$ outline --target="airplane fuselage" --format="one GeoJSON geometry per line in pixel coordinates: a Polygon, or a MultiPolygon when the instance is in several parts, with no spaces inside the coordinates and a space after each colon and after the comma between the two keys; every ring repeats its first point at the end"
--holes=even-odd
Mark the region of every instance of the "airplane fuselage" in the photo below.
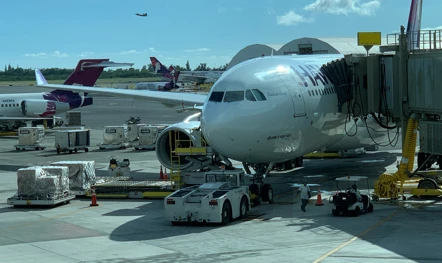
{"type": "MultiPolygon", "coordinates": [[[[247,61],[237,65],[224,74],[214,85],[203,107],[201,125],[203,134],[209,145],[223,155],[236,160],[251,163],[279,162],[290,160],[316,150],[332,150],[351,149],[373,145],[372,137],[379,142],[385,139],[385,133],[380,134],[375,132],[368,134],[364,124],[352,138],[346,134],[354,134],[356,123],[352,121],[346,123],[347,114],[338,112],[338,100],[335,88],[329,79],[319,71],[320,67],[330,61],[344,57],[340,55],[322,55],[320,56],[299,56],[295,57],[281,56],[259,58],[247,61]]],[[[369,119],[366,124],[377,131],[382,128],[369,119]]]]}
{"type": "Polygon", "coordinates": [[[66,91],[51,91],[53,92],[12,94],[0,94],[0,121],[3,123],[11,123],[15,121],[24,121],[36,118],[45,118],[52,117],[57,114],[65,112],[69,110],[88,105],[92,105],[93,101],[92,97],[82,96],[77,93],[66,91]]]}

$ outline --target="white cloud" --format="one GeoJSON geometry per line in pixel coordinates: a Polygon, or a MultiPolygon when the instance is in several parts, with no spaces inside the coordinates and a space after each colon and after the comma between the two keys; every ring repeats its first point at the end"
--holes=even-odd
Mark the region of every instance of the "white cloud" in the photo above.
{"type": "Polygon", "coordinates": [[[156,53],[160,51],[157,51],[154,47],[150,47],[148,50],[150,52],[156,53]]]}
{"type": "Polygon", "coordinates": [[[122,51],[118,54],[122,55],[126,55],[140,53],[136,51],[138,50],[133,49],[132,50],[122,51]]]}
{"type": "Polygon", "coordinates": [[[442,30],[442,26],[437,26],[435,27],[431,27],[423,28],[420,30],[442,30]]]}
{"type": "Polygon", "coordinates": [[[54,57],[63,58],[70,56],[66,53],[63,53],[59,51],[56,51],[52,53],[53,58],[54,57]]]}
{"type": "Polygon", "coordinates": [[[41,53],[28,53],[24,54],[24,56],[29,57],[47,57],[47,54],[43,52],[39,52],[41,53]]]}
{"type": "Polygon", "coordinates": [[[186,52],[203,52],[210,51],[210,49],[208,48],[200,48],[196,49],[188,50],[183,50],[186,52]]]}
{"type": "Polygon", "coordinates": [[[89,57],[94,53],[92,52],[83,52],[78,55],[80,57],[89,57]]]}
{"type": "Polygon", "coordinates": [[[279,25],[287,25],[287,26],[291,25],[295,25],[301,23],[309,23],[314,21],[313,19],[309,18],[305,18],[305,17],[295,13],[293,10],[290,10],[290,11],[281,16],[277,16],[276,18],[278,26],[279,25]]]}
{"type": "Polygon", "coordinates": [[[316,11],[333,14],[342,14],[347,15],[350,13],[355,13],[360,15],[364,15],[366,16],[375,14],[375,11],[381,6],[380,0],[315,0],[315,2],[311,4],[304,7],[304,10],[311,11],[316,11]]]}

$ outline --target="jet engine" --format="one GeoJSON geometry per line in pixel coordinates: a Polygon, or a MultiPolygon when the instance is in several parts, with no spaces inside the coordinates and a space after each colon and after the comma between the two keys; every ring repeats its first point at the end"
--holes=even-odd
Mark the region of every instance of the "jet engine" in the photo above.
{"type": "Polygon", "coordinates": [[[44,100],[30,99],[28,100],[24,100],[20,103],[21,111],[24,116],[31,117],[52,117],[58,113],[63,112],[70,110],[69,103],[54,101],[44,100]]]}
{"type": "MultiPolygon", "coordinates": [[[[175,169],[178,163],[175,163],[176,159],[171,160],[171,151],[175,150],[176,146],[176,139],[178,139],[180,144],[180,148],[184,148],[192,146],[197,147],[201,142],[201,132],[193,130],[200,126],[200,121],[185,121],[171,125],[165,129],[162,132],[157,139],[156,144],[156,152],[157,158],[161,164],[165,167],[169,169],[171,168],[171,163],[173,160],[175,169]]],[[[190,167],[194,164],[190,161],[185,159],[186,156],[179,156],[180,160],[180,165],[181,169],[185,169],[190,167]]]]}

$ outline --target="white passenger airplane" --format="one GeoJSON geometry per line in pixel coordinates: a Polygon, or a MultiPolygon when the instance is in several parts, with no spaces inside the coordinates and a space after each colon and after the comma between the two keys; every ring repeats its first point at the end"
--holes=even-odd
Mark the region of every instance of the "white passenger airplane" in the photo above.
{"type": "MultiPolygon", "coordinates": [[[[277,56],[256,58],[241,63],[226,71],[216,82],[208,95],[157,92],[153,91],[119,90],[105,88],[81,87],[47,84],[36,69],[37,86],[57,89],[132,97],[178,105],[194,105],[194,110],[201,110],[201,115],[170,126],[165,130],[157,140],[156,151],[158,159],[165,167],[170,168],[169,130],[181,133],[181,139],[197,140],[191,134],[192,128],[200,128],[206,141],[228,165],[230,162],[224,158],[230,158],[253,166],[256,173],[262,175],[268,172],[269,164],[283,162],[289,167],[295,159],[295,166],[302,166],[302,155],[319,150],[337,151],[364,147],[387,142],[387,134],[376,119],[358,120],[348,120],[348,115],[340,110],[348,105],[346,98],[347,75],[349,71],[343,55],[302,55],[300,56],[277,56]]],[[[193,165],[192,161],[186,161],[183,157],[181,164],[188,168],[193,165]]],[[[417,12],[412,10],[409,18],[417,12]]]]}
{"type": "MultiPolygon", "coordinates": [[[[81,96],[80,94],[69,91],[59,90],[56,89],[50,92],[30,93],[0,94],[0,124],[7,129],[15,129],[25,125],[27,121],[36,121],[46,119],[50,120],[56,115],[80,107],[88,106],[93,104],[93,98],[87,95],[81,96]]],[[[65,80],[64,85],[76,85],[93,86],[101,74],[104,68],[111,67],[132,66],[134,63],[117,63],[113,62],[108,59],[83,59],[78,62],[76,67],[70,76],[65,80]]]]}

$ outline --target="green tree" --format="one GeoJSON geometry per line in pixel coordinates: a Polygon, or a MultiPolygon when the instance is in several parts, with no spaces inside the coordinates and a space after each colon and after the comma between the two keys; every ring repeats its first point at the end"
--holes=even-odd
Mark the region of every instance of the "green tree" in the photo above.
{"type": "Polygon", "coordinates": [[[186,65],[186,69],[187,71],[191,71],[190,64],[188,60],[187,59],[186,65]]]}

